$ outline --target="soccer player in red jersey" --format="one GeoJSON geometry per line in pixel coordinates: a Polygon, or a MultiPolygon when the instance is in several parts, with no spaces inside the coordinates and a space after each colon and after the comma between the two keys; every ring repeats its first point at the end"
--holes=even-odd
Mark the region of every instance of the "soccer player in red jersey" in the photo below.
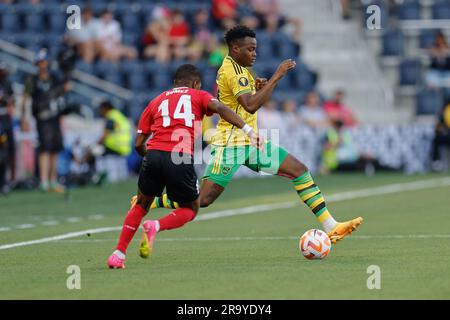
{"type": "Polygon", "coordinates": [[[144,157],[139,176],[137,203],[129,211],[125,219],[116,249],[107,260],[107,265],[111,268],[124,268],[126,250],[155,197],[161,197],[164,187],[171,199],[179,203],[179,207],[166,216],[158,220],[148,220],[143,224],[144,234],[140,246],[146,250],[140,250],[141,256],[148,256],[151,252],[154,238],[157,232],[178,228],[195,218],[199,208],[199,193],[197,177],[193,163],[194,141],[196,134],[202,131],[195,128],[195,123],[200,124],[204,116],[218,113],[222,119],[243,130],[249,137],[254,145],[261,149],[264,143],[250,126],[245,123],[235,112],[220,102],[207,92],[201,90],[201,75],[196,67],[186,63],[178,68],[174,77],[174,88],[164,92],[151,101],[142,114],[139,122],[135,145],[137,152],[144,157]]]}

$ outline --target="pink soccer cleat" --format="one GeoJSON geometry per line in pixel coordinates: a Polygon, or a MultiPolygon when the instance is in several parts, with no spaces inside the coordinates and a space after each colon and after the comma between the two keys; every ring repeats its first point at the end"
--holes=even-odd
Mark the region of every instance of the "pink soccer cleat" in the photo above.
{"type": "Polygon", "coordinates": [[[140,242],[139,251],[139,255],[143,258],[147,258],[151,255],[153,247],[153,242],[157,232],[156,228],[156,224],[154,220],[146,220],[143,224],[143,228],[144,230],[142,238],[140,242]]]}
{"type": "Polygon", "coordinates": [[[119,257],[118,257],[116,253],[114,253],[108,258],[107,263],[108,267],[112,269],[124,269],[125,267],[124,263],[125,261],[126,260],[119,257]]]}

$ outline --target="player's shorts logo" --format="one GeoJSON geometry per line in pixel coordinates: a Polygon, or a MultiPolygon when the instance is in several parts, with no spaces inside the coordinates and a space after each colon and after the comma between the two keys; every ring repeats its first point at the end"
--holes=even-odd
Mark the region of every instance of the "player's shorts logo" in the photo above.
{"type": "Polygon", "coordinates": [[[228,175],[231,169],[230,167],[223,167],[222,170],[222,174],[224,175],[228,175]]]}
{"type": "Polygon", "coordinates": [[[244,87],[248,85],[248,83],[249,83],[247,78],[243,77],[242,76],[239,80],[239,82],[240,86],[244,86],[244,87]]]}

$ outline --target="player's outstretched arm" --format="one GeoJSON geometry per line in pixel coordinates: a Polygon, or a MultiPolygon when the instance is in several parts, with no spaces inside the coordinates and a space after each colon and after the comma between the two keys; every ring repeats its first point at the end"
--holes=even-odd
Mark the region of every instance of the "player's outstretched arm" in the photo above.
{"type": "Polygon", "coordinates": [[[246,124],[244,120],[231,109],[219,101],[214,99],[209,102],[208,107],[209,110],[220,115],[221,118],[240,129],[241,129],[249,136],[252,143],[256,148],[263,149],[264,139],[257,134],[250,126],[246,124]]]}
{"type": "Polygon", "coordinates": [[[287,59],[282,62],[278,67],[276,71],[268,81],[254,94],[247,93],[241,95],[237,98],[239,103],[241,104],[246,111],[253,114],[254,113],[269,100],[275,87],[277,82],[285,76],[289,70],[295,68],[296,62],[291,59],[287,59]]]}

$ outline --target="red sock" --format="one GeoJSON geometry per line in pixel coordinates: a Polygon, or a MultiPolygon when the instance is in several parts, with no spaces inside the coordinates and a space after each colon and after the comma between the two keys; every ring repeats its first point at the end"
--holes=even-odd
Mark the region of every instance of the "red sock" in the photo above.
{"type": "Polygon", "coordinates": [[[178,228],[182,226],[188,222],[194,219],[196,215],[194,211],[192,209],[186,208],[178,208],[162,218],[159,219],[160,228],[159,231],[168,230],[178,228]]]}
{"type": "Polygon", "coordinates": [[[147,212],[140,205],[136,205],[131,208],[126,217],[124,221],[118,244],[117,245],[117,250],[119,250],[125,254],[127,248],[138,228],[142,220],[147,212]]]}

